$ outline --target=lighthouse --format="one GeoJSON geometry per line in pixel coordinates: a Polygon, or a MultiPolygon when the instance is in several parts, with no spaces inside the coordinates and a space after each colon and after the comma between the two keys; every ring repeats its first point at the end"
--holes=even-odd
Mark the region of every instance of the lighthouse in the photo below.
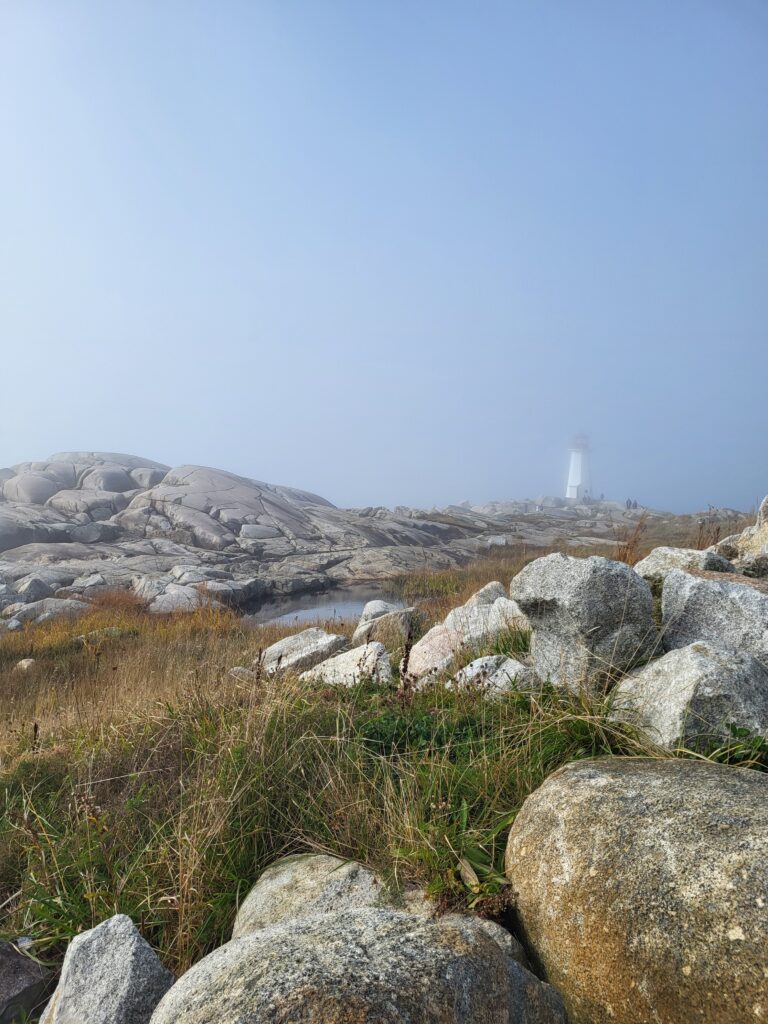
{"type": "Polygon", "coordinates": [[[589,445],[587,437],[582,434],[577,434],[573,439],[569,451],[570,457],[568,478],[565,497],[568,501],[576,503],[582,500],[591,493],[589,445]]]}

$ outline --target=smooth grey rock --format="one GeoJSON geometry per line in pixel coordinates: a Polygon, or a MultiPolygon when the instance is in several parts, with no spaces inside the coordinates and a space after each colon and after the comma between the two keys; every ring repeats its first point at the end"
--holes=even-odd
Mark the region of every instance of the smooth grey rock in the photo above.
{"type": "Polygon", "coordinates": [[[389,905],[389,898],[386,888],[375,874],[361,864],[326,855],[309,853],[284,857],[272,864],[263,872],[239,908],[232,934],[235,939],[273,925],[292,920],[303,921],[332,912],[349,911],[363,907],[389,905]]]}
{"type": "Polygon", "coordinates": [[[671,750],[679,746],[705,750],[713,744],[733,737],[730,726],[749,730],[752,735],[768,737],[768,672],[752,655],[727,652],[703,640],[672,651],[626,676],[612,692],[611,720],[633,724],[645,732],[653,743],[671,750]]]}
{"type": "Polygon", "coordinates": [[[464,606],[466,608],[487,605],[493,605],[498,599],[504,599],[508,597],[507,589],[500,581],[494,581],[487,584],[468,599],[464,606]]]}
{"type": "Polygon", "coordinates": [[[691,575],[676,569],[666,576],[662,593],[662,628],[664,647],[669,650],[687,646],[695,641],[706,640],[729,651],[750,653],[768,668],[768,593],[761,591],[749,582],[720,581],[691,575]]]}
{"type": "Polygon", "coordinates": [[[380,685],[389,685],[392,680],[391,668],[387,651],[382,643],[373,642],[333,656],[315,667],[302,673],[301,679],[308,680],[328,685],[351,687],[364,680],[380,685]]]}
{"type": "Polygon", "coordinates": [[[501,655],[483,657],[475,660],[457,673],[454,678],[452,685],[481,689],[489,696],[500,695],[504,693],[528,689],[537,682],[533,669],[512,658],[501,655]]]}
{"type": "Polygon", "coordinates": [[[358,625],[359,627],[385,615],[395,613],[401,610],[400,606],[381,600],[373,600],[366,603],[363,609],[358,625]]]}
{"type": "Polygon", "coordinates": [[[17,581],[15,585],[15,589],[20,598],[29,603],[42,600],[53,596],[53,589],[46,581],[36,574],[31,574],[17,581]]]}
{"type": "Polygon", "coordinates": [[[173,983],[173,976],[162,964],[127,916],[115,915],[94,928],[75,937],[68,946],[58,986],[41,1019],[41,1024],[148,1024],[159,1001],[173,983]]]}
{"type": "Polygon", "coordinates": [[[432,920],[392,910],[368,907],[357,910],[344,910],[305,920],[292,920],[236,939],[207,956],[186,973],[163,999],[152,1017],[152,1024],[267,1024],[291,1021],[338,1022],[369,1022],[375,1024],[566,1024],[557,994],[510,958],[485,931],[470,919],[453,916],[432,920]]]}
{"type": "Polygon", "coordinates": [[[15,673],[25,673],[30,671],[36,664],[36,659],[32,658],[25,658],[18,661],[14,666],[12,670],[15,673]]]}
{"type": "Polygon", "coordinates": [[[765,1018],[768,959],[768,778],[760,772],[694,760],[609,757],[571,763],[551,776],[526,800],[510,831],[505,863],[524,937],[565,1002],[570,1024],[639,1024],[646,1021],[693,1024],[752,1024],[765,1018]]]}
{"type": "Polygon", "coordinates": [[[658,634],[652,618],[653,601],[649,584],[625,564],[596,556],[578,558],[557,553],[537,559],[524,568],[512,581],[510,592],[529,619],[533,630],[531,653],[536,674],[543,680],[574,691],[629,668],[652,655],[659,645],[658,634]]]}
{"type": "Polygon", "coordinates": [[[420,625],[421,615],[415,607],[397,608],[392,611],[365,620],[361,619],[352,637],[351,644],[354,647],[370,642],[376,641],[384,644],[388,649],[395,650],[401,649],[408,639],[414,636],[420,625]]]}
{"type": "Polygon", "coordinates": [[[147,576],[138,576],[133,578],[131,585],[132,589],[136,596],[145,601],[152,601],[163,593],[168,584],[165,579],[158,579],[147,576]]]}
{"type": "Polygon", "coordinates": [[[10,942],[0,941],[0,1024],[17,1024],[42,1010],[48,995],[55,984],[55,976],[53,972],[17,950],[10,942]]]}
{"type": "Polygon", "coordinates": [[[171,583],[167,585],[163,594],[153,599],[149,606],[149,611],[154,614],[165,614],[179,612],[192,611],[204,607],[220,607],[220,603],[203,588],[192,586],[183,586],[171,583]]]}
{"type": "Polygon", "coordinates": [[[526,630],[529,622],[516,602],[504,596],[496,598],[489,604],[495,590],[484,588],[464,605],[451,611],[443,622],[433,627],[411,649],[407,672],[411,678],[424,680],[449,670],[453,665],[457,656],[467,650],[479,653],[487,646],[512,629],[526,630]]]}
{"type": "Polygon", "coordinates": [[[714,551],[668,547],[657,547],[647,556],[635,564],[634,569],[640,576],[653,582],[663,580],[669,572],[675,569],[695,569],[719,572],[735,572],[734,567],[732,563],[714,551]]]}
{"type": "Polygon", "coordinates": [[[348,647],[347,637],[329,633],[317,627],[312,627],[294,635],[285,638],[268,647],[263,655],[263,668],[269,675],[280,671],[302,672],[310,669],[348,647]]]}
{"type": "Polygon", "coordinates": [[[21,624],[32,623],[39,623],[60,617],[66,617],[75,618],[89,610],[93,607],[85,602],[72,599],[48,598],[28,604],[20,603],[7,606],[0,614],[7,619],[12,619],[21,624]]]}

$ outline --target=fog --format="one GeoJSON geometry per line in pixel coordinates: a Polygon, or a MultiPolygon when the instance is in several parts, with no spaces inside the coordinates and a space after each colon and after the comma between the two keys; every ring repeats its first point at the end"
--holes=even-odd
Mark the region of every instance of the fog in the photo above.
{"type": "Polygon", "coordinates": [[[198,463],[316,491],[340,505],[428,505],[563,493],[571,434],[583,430],[591,440],[593,492],[683,512],[721,504],[748,510],[768,491],[768,189],[768,7],[749,0],[628,3],[488,3],[228,2],[30,3],[0,4],[0,367],[2,374],[0,466],[74,449],[132,452],[171,464],[198,463]]]}

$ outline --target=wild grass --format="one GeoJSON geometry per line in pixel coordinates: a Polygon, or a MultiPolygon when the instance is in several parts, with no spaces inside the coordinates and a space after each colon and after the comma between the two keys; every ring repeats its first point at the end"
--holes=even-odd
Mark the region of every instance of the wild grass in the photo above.
{"type": "MultiPolygon", "coordinates": [[[[229,937],[236,909],[261,871],[279,855],[318,849],[371,864],[397,885],[420,884],[443,906],[469,907],[499,916],[507,904],[501,861],[507,831],[524,798],[568,760],[605,755],[670,756],[644,745],[630,728],[609,722],[605,698],[540,689],[487,700],[478,691],[433,687],[419,692],[361,684],[350,690],[306,684],[293,677],[235,680],[228,671],[236,665],[251,665],[267,645],[305,625],[251,627],[232,612],[207,607],[191,614],[156,617],[130,598],[106,596],[77,622],[61,619],[0,638],[0,935],[31,938],[33,955],[56,964],[71,936],[118,911],[130,914],[170,967],[179,973],[229,937]],[[21,658],[36,659],[26,673],[15,668],[21,658]]],[[[421,605],[428,625],[494,578],[506,583],[534,553],[508,553],[459,569],[410,577],[398,584],[405,599],[421,605]]],[[[715,753],[715,760],[761,765],[768,753],[741,735],[715,753]]],[[[523,654],[527,637],[512,632],[481,653],[523,654]]],[[[349,634],[356,624],[333,621],[326,626],[349,634]]]]}

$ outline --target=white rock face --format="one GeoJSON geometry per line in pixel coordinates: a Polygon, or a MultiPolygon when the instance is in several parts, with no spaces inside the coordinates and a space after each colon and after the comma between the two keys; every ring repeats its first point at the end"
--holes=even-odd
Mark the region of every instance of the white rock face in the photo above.
{"type": "Polygon", "coordinates": [[[702,578],[677,570],[667,574],[662,594],[663,645],[669,650],[684,647],[701,639],[730,651],[750,653],[768,668],[768,594],[749,582],[740,583],[702,578]]]}
{"type": "Polygon", "coordinates": [[[653,742],[668,749],[684,746],[693,750],[733,737],[729,725],[747,729],[752,735],[768,736],[768,672],[751,654],[727,652],[702,640],[673,651],[626,676],[613,691],[611,719],[628,722],[643,730],[653,742]]]}
{"type": "Polygon", "coordinates": [[[348,643],[345,636],[328,633],[320,628],[313,627],[288,637],[272,645],[263,654],[263,668],[269,675],[281,671],[302,672],[314,667],[346,648],[348,643]]]}
{"type": "Polygon", "coordinates": [[[407,673],[417,680],[447,671],[453,666],[456,656],[467,650],[479,650],[511,629],[528,629],[528,621],[516,602],[504,596],[496,596],[496,588],[501,584],[490,584],[471,598],[465,605],[451,611],[442,623],[435,626],[424,635],[411,649],[407,673]]]}
{"type": "Polygon", "coordinates": [[[380,685],[389,685],[392,680],[389,656],[383,643],[373,642],[336,655],[324,661],[315,667],[301,674],[301,678],[329,685],[351,687],[365,679],[380,685]]]}
{"type": "Polygon", "coordinates": [[[653,654],[659,645],[658,634],[652,618],[653,602],[649,584],[625,564],[600,557],[577,558],[560,554],[554,554],[532,561],[512,581],[510,592],[528,617],[533,628],[532,655],[534,669],[540,678],[558,686],[576,691],[607,675],[624,671],[653,654]]]}
{"type": "Polygon", "coordinates": [[[80,934],[71,941],[66,954],[59,983],[41,1019],[42,1024],[148,1024],[154,1009],[173,983],[173,976],[161,963],[151,948],[140,935],[129,918],[124,915],[116,915],[95,928],[80,934]]]}
{"type": "Polygon", "coordinates": [[[186,973],[163,999],[152,1017],[152,1024],[219,1024],[238,1021],[244,1024],[278,1024],[282,1022],[369,1022],[373,1024],[502,1024],[566,1024],[557,994],[518,964],[473,920],[452,915],[432,920],[388,909],[366,907],[356,910],[344,910],[304,920],[293,920],[237,938],[208,956],[186,973]]]}
{"type": "Polygon", "coordinates": [[[23,601],[31,603],[55,596],[51,586],[40,576],[36,574],[31,574],[17,581],[15,587],[19,601],[23,601]]]}
{"type": "Polygon", "coordinates": [[[456,674],[453,682],[455,686],[477,688],[483,690],[487,696],[499,695],[516,690],[527,690],[537,682],[533,669],[512,658],[501,655],[493,655],[476,659],[456,674]]]}

